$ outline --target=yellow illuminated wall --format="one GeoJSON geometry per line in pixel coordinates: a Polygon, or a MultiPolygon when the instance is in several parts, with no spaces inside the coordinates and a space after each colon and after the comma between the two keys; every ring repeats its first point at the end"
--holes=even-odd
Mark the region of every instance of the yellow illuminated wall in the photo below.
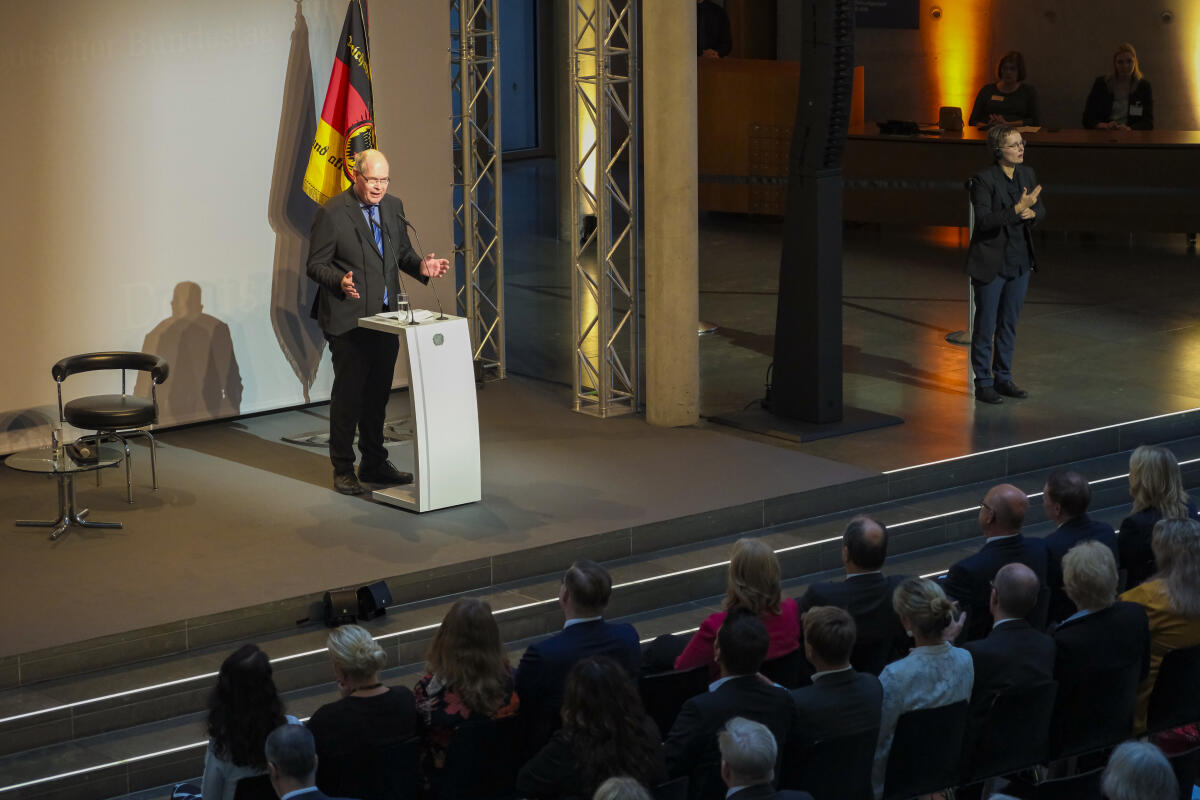
{"type": "Polygon", "coordinates": [[[923,50],[931,56],[926,60],[927,70],[926,79],[933,92],[934,107],[930,112],[935,120],[937,108],[948,106],[962,108],[964,122],[968,117],[978,88],[994,78],[989,51],[991,0],[943,0],[935,3],[923,2],[920,32],[923,50]]]}

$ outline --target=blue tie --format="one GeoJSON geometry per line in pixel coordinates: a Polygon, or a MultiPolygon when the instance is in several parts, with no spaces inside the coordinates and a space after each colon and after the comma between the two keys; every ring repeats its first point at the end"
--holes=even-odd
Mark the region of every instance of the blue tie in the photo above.
{"type": "MultiPolygon", "coordinates": [[[[377,249],[383,256],[383,238],[379,215],[379,209],[378,205],[373,205],[368,208],[368,212],[372,223],[372,229],[377,249]]],[[[386,309],[388,305],[388,293],[385,281],[383,303],[386,309]]]]}

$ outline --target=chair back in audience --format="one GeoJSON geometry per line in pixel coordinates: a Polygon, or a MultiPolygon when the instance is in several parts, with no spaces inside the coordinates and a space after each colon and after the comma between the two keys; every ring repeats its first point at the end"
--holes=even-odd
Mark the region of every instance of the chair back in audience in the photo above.
{"type": "Polygon", "coordinates": [[[1051,607],[1052,592],[1048,586],[1044,584],[1040,587],[1036,605],[1027,617],[1027,621],[1038,631],[1045,631],[1048,626],[1051,607]]]}
{"type": "Polygon", "coordinates": [[[789,740],[784,757],[784,768],[779,785],[781,789],[806,791],[816,800],[872,800],[871,772],[878,736],[878,727],[845,736],[817,742],[804,742],[799,736],[789,740]]]}
{"type": "Polygon", "coordinates": [[[651,791],[654,800],[687,800],[688,794],[688,780],[687,776],[682,776],[677,778],[663,782],[654,787],[651,791]]]}
{"type": "Polygon", "coordinates": [[[800,647],[790,653],[762,663],[760,671],[763,675],[786,689],[795,689],[810,682],[805,674],[805,659],[804,652],[800,647]]]}
{"type": "Polygon", "coordinates": [[[510,798],[515,792],[516,775],[522,763],[521,751],[522,741],[519,716],[512,716],[496,720],[482,719],[468,721],[455,728],[448,747],[444,767],[441,772],[437,796],[443,800],[456,800],[460,798],[510,798]]]}
{"type": "Polygon", "coordinates": [[[683,704],[689,699],[706,691],[709,683],[709,674],[708,667],[703,665],[691,669],[665,672],[642,676],[639,680],[639,691],[645,710],[658,726],[661,735],[665,740],[683,704]]]}
{"type": "Polygon", "coordinates": [[[1045,762],[1049,751],[1050,726],[1058,687],[1056,682],[1050,681],[1033,687],[1011,688],[995,695],[986,716],[979,720],[972,719],[968,727],[963,758],[962,780],[965,784],[1015,772],[1021,769],[1045,762]]]}
{"type": "Polygon", "coordinates": [[[359,800],[406,800],[420,798],[420,739],[414,737],[400,740],[383,740],[361,748],[352,753],[337,756],[338,767],[335,785],[320,784],[320,789],[330,796],[355,798],[359,800]]]}
{"type": "Polygon", "coordinates": [[[949,705],[906,712],[899,717],[887,762],[883,800],[901,800],[940,791],[957,785],[958,781],[962,743],[967,724],[968,702],[964,700],[949,705]]]}
{"type": "Polygon", "coordinates": [[[1168,755],[1168,759],[1179,785],[1179,794],[1180,800],[1191,800],[1193,795],[1192,791],[1200,764],[1200,745],[1180,752],[1168,755]]]}
{"type": "Polygon", "coordinates": [[[1147,717],[1147,729],[1149,734],[1200,721],[1200,646],[1172,650],[1163,658],[1149,701],[1147,717]]]}
{"type": "Polygon", "coordinates": [[[1104,766],[1070,776],[1046,780],[1034,785],[1032,796],[1033,800],[1102,800],[1100,788],[1104,766]]]}
{"type": "Polygon", "coordinates": [[[1140,673],[1140,664],[1135,663],[1126,667],[1094,670],[1079,673],[1060,683],[1051,723],[1050,758],[1055,759],[1078,755],[1111,746],[1128,738],[1132,729],[1134,708],[1140,673]]]}
{"type": "Polygon", "coordinates": [[[891,655],[894,644],[892,638],[870,638],[857,640],[851,653],[850,662],[856,671],[878,676],[887,664],[891,655]]]}
{"type": "Polygon", "coordinates": [[[237,782],[235,788],[234,800],[277,800],[277,795],[270,781],[268,774],[240,778],[237,782]]]}
{"type": "Polygon", "coordinates": [[[690,800],[724,800],[727,788],[721,776],[720,767],[720,760],[702,762],[694,765],[688,775],[688,790],[687,795],[690,800]]]}

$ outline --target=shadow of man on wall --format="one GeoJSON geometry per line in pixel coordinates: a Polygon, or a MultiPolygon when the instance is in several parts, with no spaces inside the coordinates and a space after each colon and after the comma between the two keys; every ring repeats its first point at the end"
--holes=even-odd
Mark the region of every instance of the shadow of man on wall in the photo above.
{"type": "MultiPolygon", "coordinates": [[[[243,387],[228,325],[203,311],[200,285],[187,281],[176,284],[171,303],[172,316],[159,323],[144,339],[142,351],[159,355],[170,364],[170,379],[158,390],[159,424],[168,425],[239,415],[243,387]]],[[[142,396],[150,395],[149,374],[140,371],[135,393],[142,396]]]]}

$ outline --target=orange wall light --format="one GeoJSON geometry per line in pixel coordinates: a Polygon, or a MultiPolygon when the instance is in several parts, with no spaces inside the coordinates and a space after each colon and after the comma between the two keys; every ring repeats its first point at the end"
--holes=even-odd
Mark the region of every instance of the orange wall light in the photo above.
{"type": "Polygon", "coordinates": [[[922,46],[927,56],[927,85],[932,90],[935,107],[929,111],[936,118],[937,107],[949,106],[962,108],[964,121],[968,116],[977,91],[993,75],[989,60],[988,23],[992,4],[991,0],[935,0],[922,4],[921,34],[922,46]]]}

